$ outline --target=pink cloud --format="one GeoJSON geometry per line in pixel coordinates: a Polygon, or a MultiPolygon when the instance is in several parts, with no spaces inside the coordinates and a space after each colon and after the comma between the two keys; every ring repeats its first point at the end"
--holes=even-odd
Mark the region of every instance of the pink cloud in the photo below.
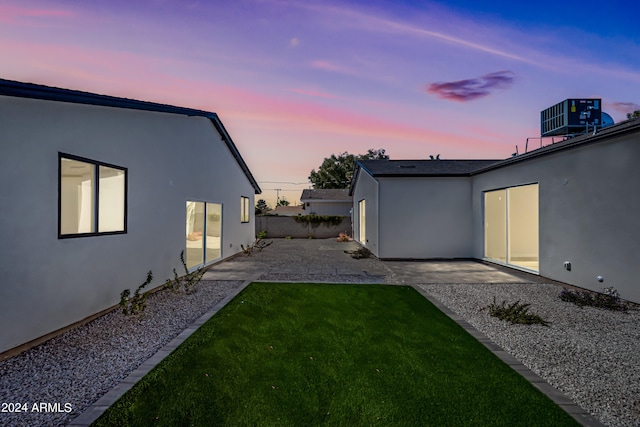
{"type": "Polygon", "coordinates": [[[336,99],[341,98],[336,95],[328,93],[313,89],[294,88],[290,90],[291,92],[302,95],[313,97],[331,99],[336,99]]]}
{"type": "MultiPolygon", "coordinates": [[[[336,141],[349,151],[355,140],[362,145],[387,141],[386,149],[391,145],[413,145],[419,147],[435,144],[448,147],[451,152],[463,152],[472,147],[491,147],[486,152],[498,152],[501,146],[496,139],[437,131],[418,125],[412,125],[392,117],[359,113],[347,108],[331,107],[314,102],[314,97],[329,98],[334,96],[316,90],[298,89],[293,92],[312,96],[307,99],[255,92],[245,86],[223,85],[202,79],[172,76],[171,69],[183,68],[185,64],[164,58],[80,47],[7,41],[0,40],[0,56],[20,58],[15,69],[29,70],[10,75],[3,71],[3,77],[68,88],[201,109],[218,113],[223,121],[235,123],[243,134],[248,129],[262,129],[272,135],[314,135],[319,139],[336,141]]],[[[273,137],[274,149],[292,149],[290,140],[273,137]]],[[[391,105],[387,110],[394,111],[391,105]]]]}
{"type": "Polygon", "coordinates": [[[355,75],[356,74],[355,70],[329,61],[323,60],[315,60],[311,62],[311,67],[317,69],[351,75],[355,75]]]}
{"type": "Polygon", "coordinates": [[[68,10],[50,9],[31,9],[7,5],[0,5],[0,22],[12,24],[20,23],[21,18],[59,17],[71,17],[77,15],[73,12],[68,10]]]}
{"type": "Polygon", "coordinates": [[[619,113],[625,114],[634,112],[635,111],[640,110],[640,105],[636,103],[632,102],[613,102],[611,103],[607,103],[607,105],[611,106],[613,109],[619,113]]]}

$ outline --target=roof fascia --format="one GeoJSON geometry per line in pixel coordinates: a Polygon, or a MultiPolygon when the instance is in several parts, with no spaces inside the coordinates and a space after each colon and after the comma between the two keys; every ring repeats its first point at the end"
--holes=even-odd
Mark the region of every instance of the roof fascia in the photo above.
{"type": "Polygon", "coordinates": [[[616,129],[605,128],[595,135],[586,135],[582,137],[578,137],[554,144],[548,146],[519,156],[509,158],[500,162],[473,171],[470,175],[476,175],[499,168],[506,167],[521,162],[553,154],[562,151],[568,150],[601,142],[605,142],[610,139],[634,132],[640,132],[640,121],[637,123],[630,122],[625,127],[624,122],[620,123],[616,129]]]}
{"type": "Polygon", "coordinates": [[[218,116],[214,113],[201,110],[179,107],[163,104],[96,94],[92,93],[8,80],[0,79],[0,95],[43,100],[120,108],[194,116],[207,117],[213,124],[253,187],[256,195],[263,193],[218,116]]]}

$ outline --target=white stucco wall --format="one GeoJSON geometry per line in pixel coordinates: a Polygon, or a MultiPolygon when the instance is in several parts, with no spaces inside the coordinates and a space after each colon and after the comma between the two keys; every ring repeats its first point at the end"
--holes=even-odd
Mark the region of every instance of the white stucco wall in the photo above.
{"type": "Polygon", "coordinates": [[[640,302],[640,226],[638,220],[640,212],[640,169],[637,165],[640,154],[640,134],[636,133],[589,145],[583,145],[473,176],[473,253],[475,258],[483,258],[483,218],[482,191],[534,182],[539,182],[539,233],[540,275],[546,277],[596,291],[601,291],[603,287],[614,286],[624,298],[640,302]],[[564,270],[563,261],[571,261],[572,271],[564,270]],[[596,281],[597,275],[605,278],[603,283],[596,281]]]}
{"type": "Polygon", "coordinates": [[[353,190],[353,229],[354,234],[353,238],[371,251],[374,255],[379,256],[378,233],[378,200],[379,196],[378,191],[378,182],[370,175],[361,169],[356,184],[353,190]],[[360,221],[359,216],[359,203],[362,199],[366,200],[366,241],[362,241],[359,234],[360,221]]]}
{"type": "Polygon", "coordinates": [[[467,258],[473,256],[472,243],[470,239],[472,229],[471,220],[471,180],[466,177],[428,177],[378,178],[380,187],[379,206],[379,258],[411,258],[415,259],[438,258],[467,258]]]}
{"type": "Polygon", "coordinates": [[[147,270],[153,270],[154,278],[151,287],[159,286],[171,276],[172,268],[181,269],[179,254],[185,247],[185,204],[187,200],[205,201],[223,204],[222,258],[240,251],[240,244],[249,244],[254,238],[253,211],[249,223],[240,222],[240,195],[250,197],[250,206],[254,206],[254,189],[208,118],[0,96],[0,128],[2,132],[2,166],[0,170],[0,198],[3,202],[3,211],[0,217],[0,260],[0,325],[0,353],[82,319],[118,303],[121,290],[134,289],[145,280],[147,270]],[[126,234],[63,239],[57,237],[58,211],[58,156],[60,152],[128,168],[128,230],[126,234]]]}

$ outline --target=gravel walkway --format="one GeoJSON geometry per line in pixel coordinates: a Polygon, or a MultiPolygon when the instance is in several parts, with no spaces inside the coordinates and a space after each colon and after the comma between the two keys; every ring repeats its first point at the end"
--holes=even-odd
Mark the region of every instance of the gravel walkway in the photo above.
{"type": "Polygon", "coordinates": [[[640,426],[640,311],[615,312],[589,307],[580,308],[571,303],[561,301],[558,296],[561,288],[547,284],[483,284],[447,285],[418,285],[518,359],[526,366],[600,420],[603,424],[611,426],[640,426]],[[481,310],[493,302],[494,296],[497,303],[518,301],[531,304],[530,311],[551,322],[549,327],[537,325],[513,325],[489,316],[487,310],[481,310]]]}
{"type": "Polygon", "coordinates": [[[114,310],[81,327],[72,330],[14,357],[0,363],[0,402],[28,404],[28,413],[0,413],[0,426],[49,426],[64,425],[125,378],[131,372],[241,284],[243,281],[203,281],[194,287],[195,292],[188,294],[165,291],[152,294],[148,299],[148,305],[140,317],[124,316],[120,310],[114,310]],[[35,402],[60,403],[60,412],[39,413],[31,411],[35,402]],[[69,413],[65,412],[65,403],[71,404],[69,413]]]}

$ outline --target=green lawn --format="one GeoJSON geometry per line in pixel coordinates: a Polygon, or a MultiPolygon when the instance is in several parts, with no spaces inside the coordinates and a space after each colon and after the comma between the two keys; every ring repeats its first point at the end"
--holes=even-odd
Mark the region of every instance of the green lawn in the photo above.
{"type": "Polygon", "coordinates": [[[249,286],[110,408],[94,425],[235,426],[239,425],[282,426],[426,426],[476,425],[481,426],[551,426],[578,425],[574,420],[430,303],[411,287],[374,285],[278,284],[255,283],[249,286]]]}

